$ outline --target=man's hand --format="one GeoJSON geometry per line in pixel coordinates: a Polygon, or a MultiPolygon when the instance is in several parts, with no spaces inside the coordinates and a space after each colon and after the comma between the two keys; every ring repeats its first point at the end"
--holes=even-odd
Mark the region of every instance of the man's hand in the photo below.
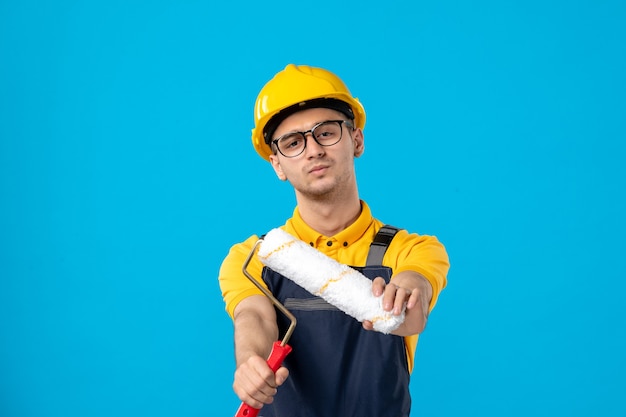
{"type": "Polygon", "coordinates": [[[233,387],[234,391],[241,401],[256,409],[260,409],[263,405],[272,403],[278,387],[284,383],[288,376],[289,372],[285,367],[280,367],[275,375],[268,365],[265,359],[259,356],[254,355],[249,357],[247,361],[241,363],[235,372],[233,387]]]}
{"type": "MultiPolygon", "coordinates": [[[[430,301],[432,297],[432,288],[428,280],[416,272],[410,271],[405,271],[393,276],[388,285],[383,278],[379,277],[373,280],[372,285],[372,292],[375,297],[383,296],[383,309],[395,315],[400,315],[405,307],[405,321],[391,334],[404,336],[421,333],[424,329],[427,321],[430,301]]],[[[367,330],[373,330],[373,323],[370,321],[363,321],[363,327],[367,330]]]]}
{"type": "Polygon", "coordinates": [[[236,307],[234,313],[235,337],[235,352],[237,367],[234,375],[233,390],[240,399],[251,407],[259,409],[264,405],[272,402],[278,386],[282,385],[290,372],[284,367],[279,368],[275,374],[267,363],[273,344],[278,336],[275,311],[274,307],[268,298],[262,295],[255,295],[243,299],[236,307]]]}

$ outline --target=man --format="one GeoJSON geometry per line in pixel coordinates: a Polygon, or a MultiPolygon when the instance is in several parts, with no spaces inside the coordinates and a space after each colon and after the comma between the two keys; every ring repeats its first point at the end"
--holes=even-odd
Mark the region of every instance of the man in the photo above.
{"type": "MultiPolygon", "coordinates": [[[[449,264],[445,249],[436,238],[387,227],[372,216],[369,206],[359,198],[354,162],[364,152],[365,109],[335,74],[321,68],[289,65],[263,87],[256,101],[252,140],[256,151],[269,162],[280,180],[289,181],[294,188],[297,204],[293,216],[281,228],[341,263],[357,268],[372,281],[372,294],[383,297],[383,309],[397,315],[405,308],[405,320],[391,335],[375,332],[371,321],[361,323],[299,287],[288,279],[263,266],[254,256],[246,270],[265,286],[299,321],[288,343],[293,349],[274,375],[266,362],[274,342],[282,337],[287,325],[285,318],[242,272],[242,265],[258,239],[256,235],[232,247],[220,270],[219,280],[227,311],[234,322],[236,368],[233,389],[243,403],[260,410],[260,416],[332,417],[337,416],[408,416],[410,411],[409,376],[412,371],[418,336],[424,329],[428,315],[445,285],[449,264]]],[[[266,201],[268,208],[277,202],[266,201]]]]}

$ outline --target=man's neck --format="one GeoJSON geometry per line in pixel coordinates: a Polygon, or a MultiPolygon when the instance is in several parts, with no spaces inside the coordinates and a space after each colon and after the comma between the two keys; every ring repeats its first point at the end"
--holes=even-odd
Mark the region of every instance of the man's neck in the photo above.
{"type": "Polygon", "coordinates": [[[342,231],[355,222],[361,212],[361,203],[357,193],[356,195],[349,198],[333,199],[332,201],[326,200],[314,200],[303,198],[297,198],[298,202],[298,208],[300,215],[305,223],[318,232],[326,236],[332,236],[342,231]]]}

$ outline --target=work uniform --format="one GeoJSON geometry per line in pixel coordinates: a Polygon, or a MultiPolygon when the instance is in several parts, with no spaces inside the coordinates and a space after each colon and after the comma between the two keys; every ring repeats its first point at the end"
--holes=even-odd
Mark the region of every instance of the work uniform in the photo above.
{"type": "MultiPolygon", "coordinates": [[[[281,416],[285,415],[302,417],[339,415],[408,416],[410,408],[409,376],[413,366],[418,335],[402,337],[364,330],[359,322],[275,272],[265,268],[255,256],[246,270],[268,288],[280,302],[296,316],[298,323],[289,341],[293,350],[282,363],[290,370],[290,376],[278,390],[273,403],[260,410],[259,417],[281,416]]],[[[314,247],[339,262],[358,268],[370,279],[380,276],[389,281],[393,274],[408,270],[418,272],[432,284],[433,292],[430,308],[434,307],[440,292],[445,286],[449,264],[445,249],[435,237],[410,234],[405,230],[398,231],[384,253],[382,265],[370,265],[365,267],[370,247],[377,233],[385,225],[372,217],[370,209],[365,202],[361,202],[362,210],[357,220],[346,229],[331,237],[323,236],[304,223],[297,209],[282,229],[314,247]]],[[[258,237],[254,235],[244,242],[233,246],[221,267],[219,280],[227,311],[231,317],[238,302],[251,295],[263,293],[242,274],[241,267],[258,237]]],[[[289,323],[281,313],[277,312],[279,330],[282,335],[289,323]]]]}

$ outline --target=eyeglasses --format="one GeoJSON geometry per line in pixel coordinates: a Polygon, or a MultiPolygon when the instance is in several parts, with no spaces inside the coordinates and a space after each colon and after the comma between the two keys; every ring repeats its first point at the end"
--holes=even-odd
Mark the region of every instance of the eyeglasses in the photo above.
{"type": "Polygon", "coordinates": [[[303,153],[306,147],[307,141],[307,134],[310,133],[315,141],[321,146],[326,147],[337,144],[342,138],[342,124],[345,124],[348,128],[353,128],[352,122],[344,120],[329,120],[317,124],[310,130],[302,132],[290,132],[283,135],[272,141],[280,153],[287,158],[293,158],[303,153]]]}

